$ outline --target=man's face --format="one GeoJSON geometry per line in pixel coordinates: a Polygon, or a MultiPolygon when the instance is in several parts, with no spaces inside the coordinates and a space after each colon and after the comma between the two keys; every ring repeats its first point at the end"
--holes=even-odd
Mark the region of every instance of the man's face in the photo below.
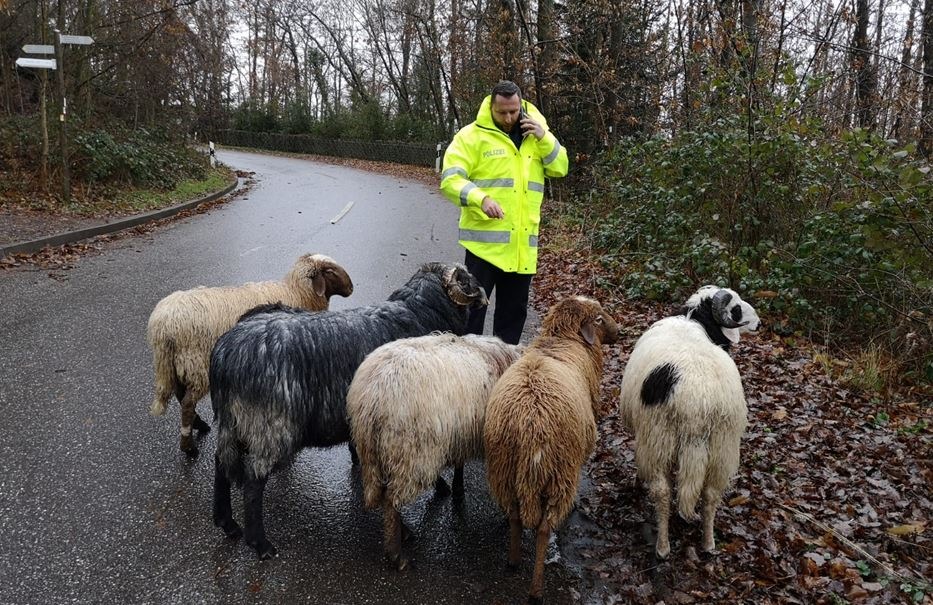
{"type": "Polygon", "coordinates": [[[519,119],[521,107],[521,99],[520,95],[516,94],[509,97],[504,97],[500,95],[495,95],[492,99],[491,106],[491,110],[493,121],[499,128],[505,132],[509,132],[519,119]]]}

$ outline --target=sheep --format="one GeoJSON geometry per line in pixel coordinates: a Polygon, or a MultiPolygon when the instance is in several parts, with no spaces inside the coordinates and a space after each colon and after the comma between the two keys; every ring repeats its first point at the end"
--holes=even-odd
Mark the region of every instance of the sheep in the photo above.
{"type": "Polygon", "coordinates": [[[402,338],[425,335],[435,331],[449,331],[459,335],[465,332],[468,306],[486,303],[486,296],[476,279],[460,264],[429,263],[422,266],[403,287],[392,293],[387,302],[354,309],[313,313],[278,305],[269,305],[252,310],[217,341],[212,353],[210,367],[211,398],[218,430],[215,460],[214,522],[229,538],[238,538],[242,533],[232,516],[230,501],[231,481],[243,487],[246,541],[263,560],[276,554],[276,547],[266,538],[263,522],[262,505],[263,489],[271,473],[290,464],[295,455],[304,447],[328,447],[350,440],[345,398],[352,377],[366,355],[381,345],[402,338]]]}
{"type": "Polygon", "coordinates": [[[645,484],[656,509],[657,522],[656,555],[663,560],[670,554],[668,530],[671,493],[671,475],[675,468],[679,515],[687,520],[697,519],[695,509],[702,496],[703,549],[708,552],[714,552],[713,520],[719,499],[739,465],[740,440],[747,424],[747,408],[741,379],[735,364],[727,352],[732,343],[738,342],[740,334],[757,330],[761,321],[752,307],[731,290],[714,286],[703,286],[687,301],[683,315],[669,317],[656,322],[638,339],[625,368],[620,391],[620,416],[636,438],[635,461],[639,480],[645,484]]]}
{"type": "Polygon", "coordinates": [[[192,427],[200,433],[207,433],[211,428],[196,412],[196,403],[209,392],[208,372],[211,349],[218,338],[233,326],[242,313],[258,305],[277,302],[314,311],[327,310],[330,297],[336,294],[347,297],[353,293],[353,284],[347,272],[329,257],[318,254],[306,254],[299,257],[282,281],[253,282],[231,287],[201,287],[172,293],[161,300],[155,307],[148,320],[147,339],[152,350],[155,373],[155,395],[149,411],[154,416],[164,415],[170,397],[174,394],[181,405],[181,426],[180,449],[193,458],[199,453],[192,436],[192,427]]]}
{"type": "Polygon", "coordinates": [[[488,481],[492,497],[508,516],[510,525],[509,565],[516,568],[520,562],[522,527],[536,529],[535,563],[529,598],[530,603],[542,603],[545,552],[551,534],[564,520],[573,506],[582,466],[592,452],[597,438],[596,418],[600,400],[600,384],[603,368],[602,344],[611,344],[618,339],[618,325],[595,300],[579,296],[565,299],[552,306],[542,324],[541,332],[517,362],[507,369],[494,387],[488,403],[484,436],[488,481]]]}
{"type": "Polygon", "coordinates": [[[384,550],[400,572],[408,566],[408,559],[401,554],[402,528],[400,509],[429,487],[445,466],[455,465],[454,490],[462,494],[463,466],[467,460],[482,457],[486,401],[495,381],[520,355],[521,347],[505,343],[498,338],[469,335],[461,337],[448,334],[434,334],[427,336],[400,340],[383,345],[367,356],[356,372],[347,395],[347,407],[352,436],[360,458],[365,508],[370,509],[383,505],[384,511],[384,550]]]}

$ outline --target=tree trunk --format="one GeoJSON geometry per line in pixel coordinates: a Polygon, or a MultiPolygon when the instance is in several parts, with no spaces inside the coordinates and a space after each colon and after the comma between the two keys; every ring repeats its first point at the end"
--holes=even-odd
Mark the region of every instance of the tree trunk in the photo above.
{"type": "Polygon", "coordinates": [[[923,48],[923,58],[924,72],[922,90],[922,103],[920,123],[919,149],[924,156],[930,158],[933,153],[933,0],[925,0],[923,17],[924,16],[922,40],[923,48]]]}
{"type": "Polygon", "coordinates": [[[542,89],[539,93],[542,101],[542,111],[547,117],[549,104],[549,96],[554,92],[550,90],[556,68],[557,56],[557,27],[554,4],[554,0],[538,0],[537,24],[538,66],[542,89]]]}
{"type": "Polygon", "coordinates": [[[914,43],[914,35],[916,14],[919,7],[919,0],[912,0],[906,25],[901,57],[901,63],[895,101],[896,115],[893,130],[894,137],[903,142],[908,136],[909,126],[911,119],[907,111],[912,108],[915,100],[914,77],[909,67],[912,61],[912,51],[914,43]]]}
{"type": "Polygon", "coordinates": [[[869,11],[868,0],[856,0],[856,25],[852,45],[851,64],[854,75],[855,87],[855,122],[857,126],[868,129],[874,129],[876,117],[875,97],[877,84],[871,60],[868,35],[869,11]]]}

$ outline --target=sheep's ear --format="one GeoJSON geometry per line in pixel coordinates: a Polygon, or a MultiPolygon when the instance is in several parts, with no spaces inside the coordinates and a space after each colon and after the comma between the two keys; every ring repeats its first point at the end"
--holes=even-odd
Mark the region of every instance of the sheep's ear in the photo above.
{"type": "Polygon", "coordinates": [[[596,329],[592,322],[586,322],[581,326],[580,333],[586,342],[591,346],[595,344],[596,340],[596,329]]]}
{"type": "Polygon", "coordinates": [[[326,281],[323,272],[319,271],[311,278],[313,290],[319,296],[324,296],[326,292],[326,281]]]}
{"type": "Polygon", "coordinates": [[[738,343],[740,339],[740,332],[738,328],[730,328],[722,327],[721,330],[724,336],[732,343],[738,343]]]}

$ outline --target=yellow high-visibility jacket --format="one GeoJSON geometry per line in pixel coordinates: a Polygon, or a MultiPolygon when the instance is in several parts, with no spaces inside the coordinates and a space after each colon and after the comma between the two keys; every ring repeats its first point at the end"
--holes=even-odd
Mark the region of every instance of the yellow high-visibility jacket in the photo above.
{"type": "Polygon", "coordinates": [[[545,135],[539,140],[533,135],[526,135],[518,151],[508,135],[495,125],[491,112],[491,97],[487,96],[480,107],[475,121],[465,126],[457,133],[445,152],[440,187],[444,194],[461,209],[459,225],[459,241],[466,249],[504,271],[534,275],[537,267],[537,251],[541,204],[544,196],[545,177],[564,177],[568,170],[567,152],[548,129],[545,118],[530,102],[523,100],[522,105],[527,114],[542,125],[545,135]],[[505,215],[503,219],[491,219],[481,210],[482,201],[488,195],[501,206],[505,215]]]}

